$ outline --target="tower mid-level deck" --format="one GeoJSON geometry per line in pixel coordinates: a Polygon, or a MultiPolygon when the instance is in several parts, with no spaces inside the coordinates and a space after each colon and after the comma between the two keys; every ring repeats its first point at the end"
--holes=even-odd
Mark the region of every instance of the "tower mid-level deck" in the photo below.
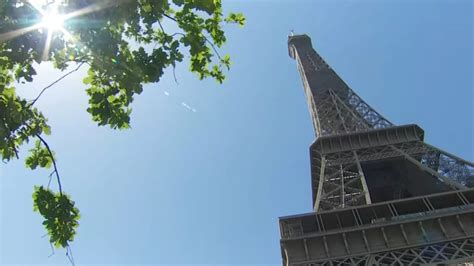
{"type": "Polygon", "coordinates": [[[474,248],[474,189],[468,189],[386,202],[316,213],[311,213],[280,218],[281,242],[284,265],[332,265],[345,264],[350,265],[369,264],[400,265],[417,264],[457,263],[472,259],[474,248]]]}
{"type": "Polygon", "coordinates": [[[474,170],[474,164],[424,142],[424,131],[417,125],[395,126],[361,99],[337,74],[312,47],[310,38],[306,35],[289,36],[288,47],[290,56],[296,60],[302,81],[317,139],[310,147],[311,176],[313,212],[308,214],[280,218],[282,256],[285,265],[362,265],[385,264],[393,265],[439,263],[456,263],[474,260],[474,170]]]}

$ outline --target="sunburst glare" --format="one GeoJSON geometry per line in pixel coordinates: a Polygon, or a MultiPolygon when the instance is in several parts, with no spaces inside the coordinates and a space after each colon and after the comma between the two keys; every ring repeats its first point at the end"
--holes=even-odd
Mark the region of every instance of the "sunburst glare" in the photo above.
{"type": "Polygon", "coordinates": [[[64,23],[67,18],[65,15],[59,13],[59,7],[63,1],[59,0],[54,1],[36,0],[30,0],[29,3],[40,13],[42,18],[40,23],[38,23],[39,28],[47,30],[47,36],[42,56],[43,60],[47,60],[48,58],[53,33],[58,32],[62,32],[66,37],[70,35],[64,28],[64,23]]]}
{"type": "Polygon", "coordinates": [[[61,15],[56,12],[49,12],[51,13],[46,13],[44,14],[40,25],[50,31],[56,31],[64,29],[63,26],[65,20],[65,16],[61,15]]]}
{"type": "Polygon", "coordinates": [[[40,16],[40,21],[33,25],[3,33],[0,34],[0,42],[4,42],[18,37],[32,31],[38,30],[47,32],[43,53],[43,60],[47,60],[49,55],[49,51],[54,34],[62,35],[63,39],[68,42],[76,43],[77,41],[70,32],[67,31],[65,27],[67,20],[95,12],[110,6],[114,5],[115,1],[98,1],[90,5],[78,10],[65,14],[60,13],[60,7],[64,4],[65,0],[27,0],[29,1],[19,3],[17,7],[20,7],[24,5],[28,5],[38,12],[40,16]]]}

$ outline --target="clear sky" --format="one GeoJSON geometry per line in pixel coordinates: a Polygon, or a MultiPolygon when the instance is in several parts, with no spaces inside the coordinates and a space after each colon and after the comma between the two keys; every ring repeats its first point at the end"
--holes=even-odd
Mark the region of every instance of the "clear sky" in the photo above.
{"type": "MultiPolygon", "coordinates": [[[[439,1],[430,0],[408,1],[316,1],[223,1],[227,11],[244,11],[248,24],[243,28],[227,27],[228,43],[224,50],[232,55],[234,64],[226,82],[221,86],[210,80],[201,82],[187,71],[187,63],[177,68],[178,85],[169,71],[159,84],[148,85],[133,104],[132,130],[116,131],[95,125],[86,111],[87,100],[81,80],[85,69],[47,91],[36,104],[50,119],[53,135],[47,138],[57,156],[64,189],[71,194],[82,214],[77,236],[72,246],[77,265],[201,264],[281,264],[278,217],[311,211],[309,149],[314,137],[300,78],[295,63],[287,54],[287,36],[290,30],[310,35],[315,48],[346,82],[373,107],[395,124],[416,123],[425,129],[426,142],[470,160],[474,160],[473,133],[473,3],[467,0],[439,1]]],[[[48,184],[47,170],[29,171],[24,166],[24,160],[0,164],[0,265],[68,264],[63,249],[48,259],[51,252],[39,214],[33,212],[31,195],[34,185],[48,184]]],[[[44,65],[34,83],[21,88],[22,95],[31,97],[61,74],[44,65]]]]}

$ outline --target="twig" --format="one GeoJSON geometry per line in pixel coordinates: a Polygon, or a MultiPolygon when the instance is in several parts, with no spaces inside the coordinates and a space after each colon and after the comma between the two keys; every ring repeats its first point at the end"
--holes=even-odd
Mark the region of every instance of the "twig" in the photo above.
{"type": "Polygon", "coordinates": [[[54,171],[50,173],[49,176],[49,180],[47,186],[48,190],[49,189],[52,178],[52,175],[56,172],[54,171]]]}
{"type": "Polygon", "coordinates": [[[220,60],[222,60],[222,58],[216,48],[213,42],[211,42],[205,35],[204,37],[207,43],[208,42],[212,48],[219,59],[220,60]]]}
{"type": "MultiPolygon", "coordinates": [[[[158,22],[158,23],[164,35],[165,34],[166,34],[162,25],[159,19],[158,22]]],[[[158,43],[159,42],[155,42],[155,44],[153,48],[154,51],[156,47],[158,43]]]]}
{"type": "Polygon", "coordinates": [[[160,14],[168,18],[169,19],[174,21],[177,22],[177,20],[173,17],[170,16],[163,12],[160,12],[160,14]]]}
{"type": "Polygon", "coordinates": [[[74,256],[73,258],[73,256],[71,246],[70,248],[69,244],[67,244],[66,249],[66,255],[69,260],[73,266],[75,266],[74,256]]]}
{"type": "Polygon", "coordinates": [[[159,19],[157,20],[160,27],[163,33],[165,33],[164,29],[159,19]]]}
{"type": "MultiPolygon", "coordinates": [[[[204,38],[210,45],[213,50],[217,56],[219,60],[222,60],[222,58],[217,49],[215,46],[215,44],[209,40],[205,35],[204,38]]],[[[170,16],[163,12],[160,12],[160,14],[168,18],[169,19],[174,21],[177,22],[177,20],[173,17],[170,16]]],[[[185,36],[185,34],[181,33],[175,33],[170,36],[174,37],[176,35],[180,35],[185,36]]],[[[158,21],[158,22],[163,32],[164,32],[163,28],[159,20],[158,21]]],[[[175,77],[175,81],[177,84],[176,75],[175,77]]],[[[174,67],[173,69],[173,75],[174,73],[174,67]]]]}
{"type": "Polygon", "coordinates": [[[19,155],[17,150],[13,142],[12,147],[14,152],[17,159],[19,159],[19,155]]]}
{"type": "MultiPolygon", "coordinates": [[[[215,44],[211,41],[210,41],[208,37],[204,36],[203,36],[206,42],[210,44],[211,47],[219,59],[222,60],[222,58],[217,49],[215,46],[215,44]]],[[[178,32],[174,33],[170,36],[173,37],[177,35],[180,35],[185,37],[186,35],[183,33],[178,32]]]]}
{"type": "Polygon", "coordinates": [[[26,106],[29,107],[35,104],[35,103],[46,90],[54,85],[66,77],[74,72],[78,71],[85,62],[86,61],[82,61],[76,68],[70,71],[59,78],[47,86],[42,89],[42,90],[34,100],[31,100],[33,101],[26,106]]]}
{"type": "Polygon", "coordinates": [[[57,166],[54,157],[50,148],[48,144],[40,135],[41,134],[36,134],[36,135],[41,142],[45,145],[46,149],[47,149],[51,159],[52,159],[54,170],[53,172],[55,173],[57,179],[59,192],[62,197],[62,187],[60,178],[57,166]]]}
{"type": "Polygon", "coordinates": [[[175,67],[173,64],[173,73],[174,79],[176,84],[179,85],[176,75],[175,71],[175,67]]]}
{"type": "Polygon", "coordinates": [[[184,33],[176,32],[177,33],[173,33],[173,34],[169,36],[173,37],[177,35],[185,36],[185,34],[184,33]]]}
{"type": "Polygon", "coordinates": [[[49,258],[53,256],[54,254],[55,256],[54,248],[52,243],[50,243],[51,251],[52,253],[47,257],[49,258]]]}
{"type": "MultiPolygon", "coordinates": [[[[14,141],[11,143],[11,147],[13,150],[17,159],[19,159],[19,155],[17,149],[16,149],[14,141]]],[[[9,126],[8,123],[4,122],[4,125],[9,132],[13,132],[12,131],[9,126]]],[[[13,138],[12,134],[8,134],[10,135],[6,137],[7,140],[11,140],[12,136],[13,138]]]]}

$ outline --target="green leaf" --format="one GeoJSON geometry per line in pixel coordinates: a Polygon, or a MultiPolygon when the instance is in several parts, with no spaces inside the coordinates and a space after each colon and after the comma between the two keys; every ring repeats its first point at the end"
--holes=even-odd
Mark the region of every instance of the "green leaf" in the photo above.
{"type": "Polygon", "coordinates": [[[50,135],[51,134],[51,130],[50,126],[46,125],[45,124],[42,128],[43,133],[47,135],[50,135]]]}
{"type": "Polygon", "coordinates": [[[44,168],[50,168],[52,164],[52,159],[50,154],[46,147],[43,146],[40,140],[37,140],[33,149],[30,149],[30,153],[25,159],[25,166],[33,170],[37,168],[38,166],[44,168]]]}
{"type": "Polygon", "coordinates": [[[43,216],[44,220],[42,223],[50,237],[50,241],[56,248],[61,247],[65,248],[74,238],[80,217],[79,210],[75,207],[75,203],[70,199],[68,195],[53,192],[49,189],[46,189],[42,186],[35,186],[33,194],[33,210],[43,216]]]}
{"type": "Polygon", "coordinates": [[[149,4],[145,4],[147,5],[142,6],[142,8],[145,12],[149,13],[152,12],[152,6],[149,4]]]}
{"type": "Polygon", "coordinates": [[[221,60],[221,62],[229,71],[231,64],[230,57],[227,53],[221,60]]]}
{"type": "Polygon", "coordinates": [[[246,20],[243,14],[241,13],[230,13],[226,19],[225,20],[226,22],[231,23],[236,23],[240,25],[241,27],[245,25],[246,20]]]}
{"type": "Polygon", "coordinates": [[[83,83],[85,84],[89,84],[92,83],[93,79],[91,76],[87,76],[83,79],[83,83]]]}
{"type": "Polygon", "coordinates": [[[220,1],[208,0],[193,0],[190,5],[198,10],[204,11],[210,15],[212,15],[215,11],[217,7],[216,3],[220,3],[220,1]]]}

